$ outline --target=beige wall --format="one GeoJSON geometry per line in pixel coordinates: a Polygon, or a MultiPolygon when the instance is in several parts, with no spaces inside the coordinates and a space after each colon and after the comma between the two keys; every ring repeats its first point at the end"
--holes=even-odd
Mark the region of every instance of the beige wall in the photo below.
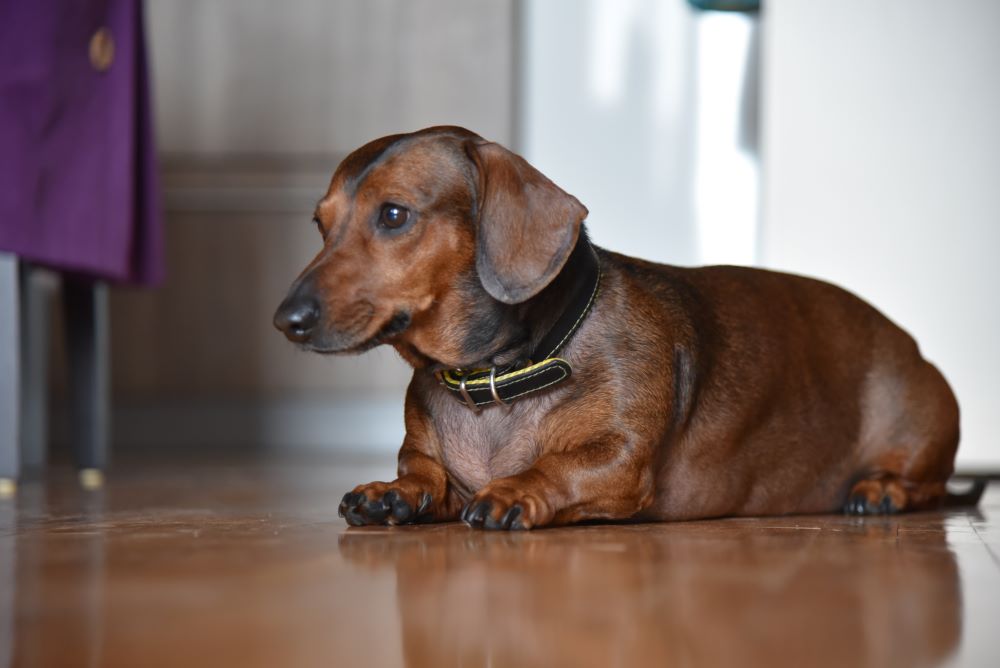
{"type": "Polygon", "coordinates": [[[512,119],[513,1],[484,0],[408,1],[304,0],[154,0],[148,3],[147,25],[152,47],[158,127],[166,190],[169,278],[164,288],[155,291],[115,290],[113,297],[114,384],[118,397],[130,400],[288,397],[306,393],[375,393],[404,387],[409,372],[390,349],[379,350],[358,358],[324,358],[299,352],[271,328],[271,314],[295,275],[321,246],[309,216],[337,163],[348,151],[377,136],[442,123],[462,124],[501,142],[510,141],[512,119]]]}
{"type": "Polygon", "coordinates": [[[161,139],[164,151],[203,154],[246,152],[308,154],[345,152],[385,133],[447,122],[468,124],[488,138],[509,139],[513,15],[510,0],[150,0],[147,19],[156,71],[157,112],[161,139]]]}

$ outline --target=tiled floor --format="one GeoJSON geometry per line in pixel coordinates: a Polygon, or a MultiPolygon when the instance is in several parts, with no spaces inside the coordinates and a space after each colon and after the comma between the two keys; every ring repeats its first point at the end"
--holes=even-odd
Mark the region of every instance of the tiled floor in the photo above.
{"type": "Polygon", "coordinates": [[[655,525],[595,526],[511,534],[487,534],[458,525],[348,530],[334,511],[342,493],[355,483],[391,475],[391,464],[375,467],[255,462],[251,464],[148,465],[119,468],[103,492],[82,493],[67,472],[50,474],[47,483],[23,484],[16,501],[0,501],[0,667],[13,666],[596,666],[1000,666],[1000,487],[991,487],[979,509],[862,520],[838,516],[726,520],[655,525]]]}

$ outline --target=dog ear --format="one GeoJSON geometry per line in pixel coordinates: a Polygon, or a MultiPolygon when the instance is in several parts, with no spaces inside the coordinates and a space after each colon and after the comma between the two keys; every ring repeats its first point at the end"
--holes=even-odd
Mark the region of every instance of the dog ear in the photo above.
{"type": "Polygon", "coordinates": [[[578,200],[561,189],[521,157],[495,143],[470,141],[465,143],[466,152],[475,164],[478,172],[476,265],[480,280],[488,293],[499,301],[510,304],[523,302],[540,292],[559,272],[575,246],[582,223],[589,212],[578,200]]]}

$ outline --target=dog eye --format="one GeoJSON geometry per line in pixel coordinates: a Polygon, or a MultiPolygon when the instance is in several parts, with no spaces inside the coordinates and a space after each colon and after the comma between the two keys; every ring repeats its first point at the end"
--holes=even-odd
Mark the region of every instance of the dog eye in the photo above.
{"type": "Polygon", "coordinates": [[[380,223],[386,227],[392,229],[399,228],[407,222],[409,216],[409,212],[406,208],[392,204],[387,204],[382,207],[380,218],[380,223]]]}
{"type": "Polygon", "coordinates": [[[325,232],[322,223],[319,218],[314,216],[312,222],[316,227],[319,231],[321,235],[325,236],[325,232]]]}

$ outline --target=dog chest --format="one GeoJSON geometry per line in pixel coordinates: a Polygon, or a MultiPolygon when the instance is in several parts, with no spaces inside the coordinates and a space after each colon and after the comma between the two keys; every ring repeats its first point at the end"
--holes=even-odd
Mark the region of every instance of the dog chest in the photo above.
{"type": "Polygon", "coordinates": [[[532,411],[521,411],[516,407],[509,412],[501,407],[494,406],[475,413],[460,405],[449,411],[436,424],[443,463],[450,476],[466,490],[474,493],[493,480],[517,474],[531,467],[539,453],[536,437],[538,425],[532,411]]]}

